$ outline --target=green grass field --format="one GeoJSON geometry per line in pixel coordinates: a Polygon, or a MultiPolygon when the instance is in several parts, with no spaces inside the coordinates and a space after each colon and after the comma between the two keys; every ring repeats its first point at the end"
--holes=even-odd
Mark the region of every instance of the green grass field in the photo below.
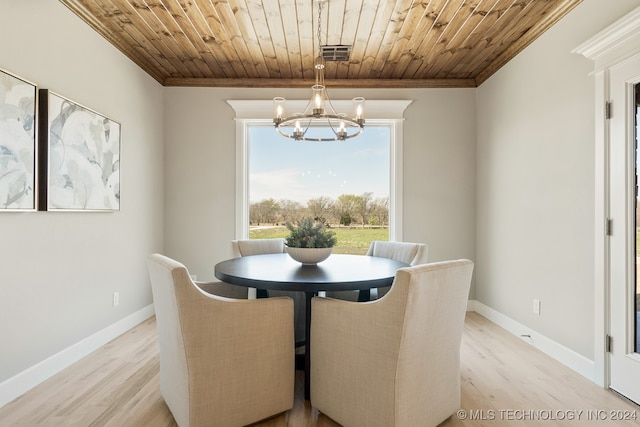
{"type": "MultiPolygon", "coordinates": [[[[330,229],[335,232],[338,242],[334,249],[334,253],[345,254],[365,254],[372,240],[388,240],[388,228],[371,228],[345,227],[335,228],[330,229]]],[[[286,227],[272,227],[268,228],[251,228],[248,236],[252,239],[260,239],[285,237],[290,233],[286,227]]]]}

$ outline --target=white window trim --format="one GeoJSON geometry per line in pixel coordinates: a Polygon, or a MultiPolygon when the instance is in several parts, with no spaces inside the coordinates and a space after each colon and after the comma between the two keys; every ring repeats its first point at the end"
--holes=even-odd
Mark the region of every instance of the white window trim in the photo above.
{"type": "MultiPolygon", "coordinates": [[[[366,123],[370,125],[392,125],[390,155],[389,236],[389,241],[402,241],[402,230],[403,182],[402,177],[403,129],[404,111],[411,104],[412,100],[367,100],[365,108],[366,118],[366,123]]],[[[236,216],[235,235],[237,239],[246,239],[249,235],[249,206],[248,129],[249,125],[272,124],[271,114],[273,110],[273,100],[226,100],[235,111],[236,129],[236,216]]],[[[307,100],[287,100],[287,108],[293,111],[302,111],[308,102],[307,100]]],[[[352,105],[352,101],[338,100],[332,100],[333,106],[339,111],[347,111],[352,105]]]]}

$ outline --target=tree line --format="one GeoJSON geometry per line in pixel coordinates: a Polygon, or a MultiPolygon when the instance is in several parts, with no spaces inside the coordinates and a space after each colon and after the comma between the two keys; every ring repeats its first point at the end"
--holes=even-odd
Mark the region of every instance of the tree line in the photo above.
{"type": "Polygon", "coordinates": [[[259,202],[250,203],[250,225],[298,223],[302,218],[311,217],[327,225],[337,225],[350,226],[355,225],[388,226],[389,220],[389,197],[373,199],[373,193],[365,193],[361,195],[346,194],[339,196],[336,200],[323,196],[311,199],[305,204],[285,199],[277,201],[273,199],[265,199],[259,202]]]}

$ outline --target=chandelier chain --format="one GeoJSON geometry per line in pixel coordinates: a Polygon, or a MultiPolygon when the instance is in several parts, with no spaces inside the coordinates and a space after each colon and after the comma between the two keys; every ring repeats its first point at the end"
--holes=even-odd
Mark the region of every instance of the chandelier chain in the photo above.
{"type": "Polygon", "coordinates": [[[321,18],[322,6],[322,2],[318,2],[318,26],[317,31],[318,47],[318,51],[319,57],[321,54],[321,18]]]}

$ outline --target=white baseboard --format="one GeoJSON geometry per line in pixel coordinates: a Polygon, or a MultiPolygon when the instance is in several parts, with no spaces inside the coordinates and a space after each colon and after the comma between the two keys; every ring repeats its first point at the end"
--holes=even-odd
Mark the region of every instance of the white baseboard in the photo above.
{"type": "Polygon", "coordinates": [[[475,305],[476,301],[474,300],[468,300],[467,305],[467,310],[465,311],[476,311],[475,309],[475,305]]]}
{"type": "Polygon", "coordinates": [[[553,358],[595,383],[595,362],[541,334],[497,311],[475,300],[470,300],[468,306],[469,311],[473,311],[477,312],[486,318],[553,358]]]}
{"type": "Polygon", "coordinates": [[[111,325],[78,342],[6,380],[0,384],[0,408],[57,373],[81,359],[92,352],[150,317],[154,314],[154,306],[151,304],[111,325]]]}

